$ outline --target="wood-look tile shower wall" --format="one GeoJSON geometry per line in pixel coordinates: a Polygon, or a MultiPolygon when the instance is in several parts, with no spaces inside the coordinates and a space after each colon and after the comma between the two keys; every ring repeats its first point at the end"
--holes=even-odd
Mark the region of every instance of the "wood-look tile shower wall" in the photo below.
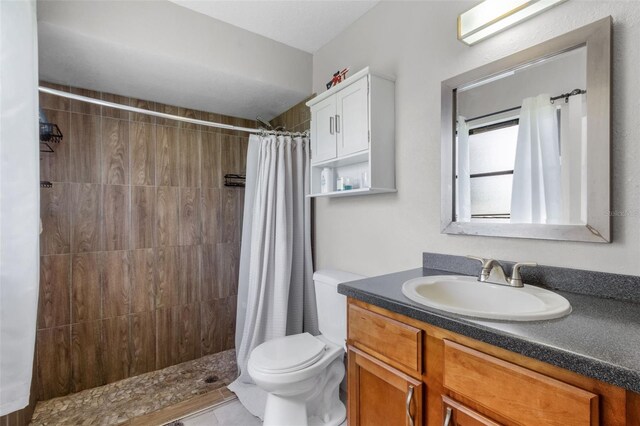
{"type": "MultiPolygon", "coordinates": [[[[223,187],[223,176],[227,173],[244,173],[248,135],[108,108],[48,95],[41,95],[40,103],[49,121],[57,124],[65,137],[52,154],[41,153],[41,179],[53,181],[53,188],[41,189],[41,269],[37,349],[38,399],[42,400],[75,392],[228,349],[233,347],[241,223],[244,193],[242,189],[223,187]]],[[[46,84],[51,87],[162,112],[255,128],[253,121],[106,94],[46,84]]]]}
{"type": "Polygon", "coordinates": [[[305,105],[306,102],[315,96],[315,93],[304,100],[300,102],[278,116],[269,121],[273,127],[283,126],[287,131],[298,132],[302,132],[310,129],[311,113],[310,108],[305,105]]]}

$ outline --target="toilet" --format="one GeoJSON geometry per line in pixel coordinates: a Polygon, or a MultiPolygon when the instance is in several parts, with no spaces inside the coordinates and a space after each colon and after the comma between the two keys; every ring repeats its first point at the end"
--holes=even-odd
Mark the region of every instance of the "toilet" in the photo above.
{"type": "Polygon", "coordinates": [[[357,280],[365,277],[347,272],[334,270],[321,270],[314,273],[313,277],[315,286],[320,335],[314,336],[308,333],[303,333],[270,340],[258,346],[251,352],[248,362],[248,371],[257,386],[268,392],[264,417],[264,426],[333,426],[342,424],[346,417],[346,409],[339,397],[339,389],[345,373],[344,361],[346,334],[346,297],[337,293],[337,287],[339,283],[357,280]]]}

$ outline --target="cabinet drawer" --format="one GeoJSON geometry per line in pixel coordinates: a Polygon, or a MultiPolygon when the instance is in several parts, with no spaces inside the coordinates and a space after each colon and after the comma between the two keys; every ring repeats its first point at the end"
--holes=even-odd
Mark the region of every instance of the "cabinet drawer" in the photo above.
{"type": "Polygon", "coordinates": [[[391,365],[419,376],[422,372],[422,331],[419,329],[353,305],[348,305],[348,338],[351,345],[371,354],[391,365]]]}
{"type": "Polygon", "coordinates": [[[598,424],[598,396],[592,393],[505,361],[447,340],[444,340],[444,387],[483,406],[488,409],[520,425],[594,426],[598,424]]]}
{"type": "Polygon", "coordinates": [[[501,426],[499,423],[495,422],[481,414],[446,396],[442,396],[443,404],[443,426],[501,426]]]}

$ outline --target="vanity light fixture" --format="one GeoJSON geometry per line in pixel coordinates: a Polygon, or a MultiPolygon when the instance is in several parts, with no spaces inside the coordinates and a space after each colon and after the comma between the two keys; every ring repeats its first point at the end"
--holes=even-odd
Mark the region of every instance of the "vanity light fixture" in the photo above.
{"type": "Polygon", "coordinates": [[[472,45],[484,39],[545,11],[550,8],[559,4],[567,0],[486,0],[458,16],[458,39],[468,45],[472,45]]]}

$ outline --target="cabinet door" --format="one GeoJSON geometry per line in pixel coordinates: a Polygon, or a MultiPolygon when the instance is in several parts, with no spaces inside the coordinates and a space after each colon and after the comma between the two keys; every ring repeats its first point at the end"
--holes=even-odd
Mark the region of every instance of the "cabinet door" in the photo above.
{"type": "Polygon", "coordinates": [[[357,349],[350,346],[348,353],[348,422],[349,426],[417,426],[422,425],[423,407],[423,383],[393,368],[357,349]]]}
{"type": "Polygon", "coordinates": [[[322,101],[311,108],[312,122],[312,141],[313,145],[312,154],[312,162],[314,163],[335,158],[337,154],[336,143],[336,132],[335,128],[336,112],[336,100],[335,95],[322,101]]]}
{"type": "Polygon", "coordinates": [[[368,78],[365,77],[336,93],[337,101],[336,130],[338,138],[338,156],[344,156],[368,149],[369,145],[369,114],[368,91],[368,78]]]}
{"type": "Polygon", "coordinates": [[[500,424],[480,414],[458,402],[446,396],[442,396],[443,404],[443,417],[444,419],[443,426],[501,426],[500,424]]]}

